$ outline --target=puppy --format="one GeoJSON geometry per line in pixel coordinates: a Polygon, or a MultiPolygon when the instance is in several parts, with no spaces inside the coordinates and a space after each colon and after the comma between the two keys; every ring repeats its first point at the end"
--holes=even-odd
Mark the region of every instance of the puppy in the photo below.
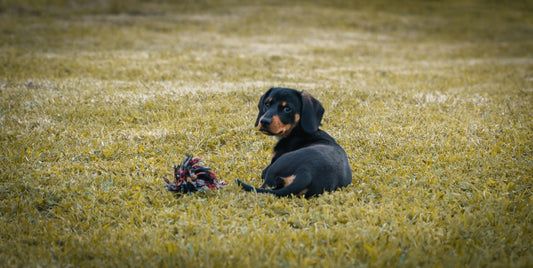
{"type": "Polygon", "coordinates": [[[258,188],[247,184],[238,179],[236,181],[245,191],[254,191],[260,193],[269,193],[280,197],[293,195],[298,196],[302,195],[307,198],[321,194],[325,191],[332,191],[340,187],[344,187],[350,184],[352,180],[352,174],[346,153],[342,148],[330,135],[319,129],[324,112],[322,104],[306,92],[288,88],[270,88],[260,99],[258,104],[259,112],[255,124],[259,131],[267,135],[276,136],[278,141],[274,148],[270,165],[262,171],[263,185],[258,188]]]}

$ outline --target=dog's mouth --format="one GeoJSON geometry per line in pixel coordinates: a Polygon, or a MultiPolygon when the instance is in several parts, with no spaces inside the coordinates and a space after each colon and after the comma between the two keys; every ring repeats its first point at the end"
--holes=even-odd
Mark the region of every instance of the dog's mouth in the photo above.
{"type": "Polygon", "coordinates": [[[269,135],[274,135],[272,133],[264,129],[261,129],[263,130],[259,130],[264,134],[269,135]]]}
{"type": "Polygon", "coordinates": [[[275,133],[273,133],[266,129],[262,128],[258,130],[264,134],[269,135],[275,135],[275,133]]]}
{"type": "Polygon", "coordinates": [[[265,128],[261,128],[258,130],[264,134],[271,136],[278,136],[282,134],[283,130],[279,131],[278,133],[274,133],[265,128]]]}

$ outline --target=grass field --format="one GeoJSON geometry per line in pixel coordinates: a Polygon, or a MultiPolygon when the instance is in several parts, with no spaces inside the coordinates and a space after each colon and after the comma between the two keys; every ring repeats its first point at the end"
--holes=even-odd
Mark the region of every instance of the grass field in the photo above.
{"type": "Polygon", "coordinates": [[[5,267],[146,267],[533,267],[533,5],[532,1],[231,1],[165,1],[1,0],[0,13],[0,266],[5,267]],[[310,92],[326,106],[323,127],[346,149],[353,172],[353,186],[312,199],[282,198],[242,192],[232,179],[239,178],[258,187],[261,171],[268,163],[275,140],[257,132],[253,126],[258,98],[271,86],[291,87],[310,92]],[[166,191],[162,177],[170,177],[173,167],[188,153],[201,157],[229,185],[219,190],[178,197],[166,191]]]}

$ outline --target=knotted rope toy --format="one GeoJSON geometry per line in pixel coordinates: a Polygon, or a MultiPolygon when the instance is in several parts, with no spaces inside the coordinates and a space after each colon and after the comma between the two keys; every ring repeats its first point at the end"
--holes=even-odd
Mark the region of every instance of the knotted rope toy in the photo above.
{"type": "Polygon", "coordinates": [[[190,155],[186,155],[184,161],[179,165],[174,167],[174,182],[170,182],[167,178],[162,178],[166,183],[167,190],[174,192],[187,193],[189,194],[193,192],[202,191],[209,189],[218,189],[222,186],[226,185],[226,182],[218,180],[215,173],[208,167],[200,166],[201,158],[194,158],[190,155]]]}

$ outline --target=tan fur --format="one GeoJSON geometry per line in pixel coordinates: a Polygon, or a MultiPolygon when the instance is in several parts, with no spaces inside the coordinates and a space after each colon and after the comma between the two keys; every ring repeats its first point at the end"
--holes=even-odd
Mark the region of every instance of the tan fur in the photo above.
{"type": "Polygon", "coordinates": [[[294,180],[296,176],[297,175],[293,175],[288,177],[282,178],[284,182],[284,186],[282,187],[286,187],[291,184],[294,180]]]}
{"type": "MultiPolygon", "coordinates": [[[[291,132],[297,125],[300,119],[300,115],[299,114],[295,114],[295,123],[291,124],[285,124],[280,120],[279,116],[273,116],[272,119],[272,123],[267,127],[268,132],[272,133],[272,135],[276,136],[279,138],[283,138],[288,136],[291,132]]],[[[262,125],[261,122],[262,117],[261,117],[258,124],[258,129],[262,129],[262,125]]]]}

